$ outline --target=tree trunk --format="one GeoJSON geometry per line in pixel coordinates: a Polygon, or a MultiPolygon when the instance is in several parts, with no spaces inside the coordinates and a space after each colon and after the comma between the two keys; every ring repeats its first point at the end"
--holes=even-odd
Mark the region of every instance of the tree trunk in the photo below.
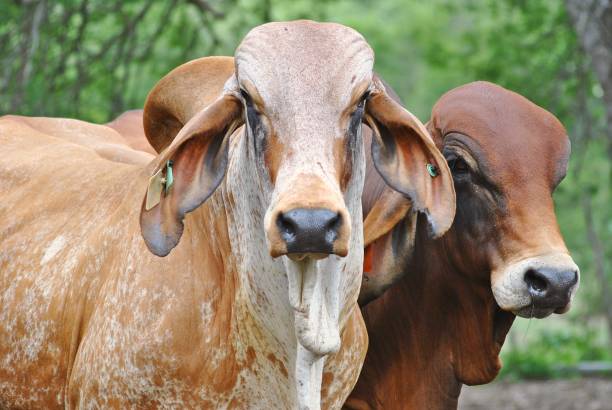
{"type": "Polygon", "coordinates": [[[603,100],[605,105],[607,125],[606,129],[607,137],[608,156],[612,159],[612,0],[566,0],[566,6],[581,45],[585,52],[590,56],[592,66],[603,91],[603,100]]]}
{"type": "Polygon", "coordinates": [[[19,110],[24,98],[26,87],[32,71],[34,57],[39,44],[40,32],[41,25],[45,17],[46,9],[46,0],[41,0],[32,6],[28,19],[30,23],[26,27],[26,33],[24,33],[24,38],[22,46],[21,61],[21,68],[17,76],[17,88],[12,100],[11,111],[19,110]]]}
{"type": "Polygon", "coordinates": [[[602,303],[602,309],[605,315],[608,327],[609,342],[612,346],[612,297],[605,270],[605,253],[602,241],[597,233],[593,216],[591,198],[586,194],[582,202],[587,232],[588,240],[591,245],[597,278],[600,283],[602,303]]]}

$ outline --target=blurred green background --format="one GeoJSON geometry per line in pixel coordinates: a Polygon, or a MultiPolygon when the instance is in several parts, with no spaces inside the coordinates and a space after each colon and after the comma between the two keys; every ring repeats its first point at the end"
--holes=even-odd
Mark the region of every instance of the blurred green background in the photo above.
{"type": "Polygon", "coordinates": [[[0,114],[10,113],[41,116],[63,116],[104,123],[127,109],[141,108],[148,92],[161,76],[185,61],[207,55],[232,55],[237,44],[249,29],[265,21],[304,18],[340,22],[353,27],[364,35],[376,52],[376,69],[402,97],[407,107],[425,122],[435,101],[447,90],[472,80],[489,80],[516,91],[557,115],[568,129],[573,149],[568,175],[555,194],[559,223],[571,252],[582,271],[582,281],[572,313],[543,321],[518,319],[503,350],[505,365],[502,376],[509,378],[573,376],[580,362],[612,360],[612,276],[611,269],[612,245],[611,165],[612,151],[612,12],[609,1],[587,0],[552,1],[548,0],[421,1],[411,0],[366,1],[362,0],[225,0],[116,1],[98,0],[53,1],[49,0],[0,0],[0,114]]]}

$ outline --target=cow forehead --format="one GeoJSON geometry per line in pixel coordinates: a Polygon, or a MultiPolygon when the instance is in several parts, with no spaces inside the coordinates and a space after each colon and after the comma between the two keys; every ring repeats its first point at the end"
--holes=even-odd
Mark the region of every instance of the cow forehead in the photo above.
{"type": "Polygon", "coordinates": [[[486,163],[489,176],[507,186],[543,179],[551,183],[557,180],[565,172],[569,154],[569,140],[562,124],[550,113],[520,95],[493,84],[485,82],[475,82],[450,91],[441,98],[432,111],[432,122],[442,135],[452,132],[462,133],[472,139],[479,148],[480,160],[486,163]]]}
{"type": "Polygon", "coordinates": [[[333,23],[318,23],[310,21],[269,23],[255,28],[248,33],[237,49],[235,55],[237,77],[241,84],[250,83],[262,98],[267,110],[275,110],[282,111],[307,108],[311,110],[334,107],[341,111],[349,102],[355,87],[371,81],[374,58],[373,51],[361,35],[354,30],[342,25],[333,23]]]}

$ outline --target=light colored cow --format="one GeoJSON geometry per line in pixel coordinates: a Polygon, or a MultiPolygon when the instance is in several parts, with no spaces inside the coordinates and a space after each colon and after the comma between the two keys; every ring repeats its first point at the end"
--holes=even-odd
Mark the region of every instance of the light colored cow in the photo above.
{"type": "MultiPolygon", "coordinates": [[[[221,95],[205,109],[207,92],[194,102],[197,89],[179,93],[181,81],[197,76],[214,76],[224,58],[202,59],[171,72],[153,92],[145,115],[149,140],[162,153],[148,163],[147,154],[114,144],[110,152],[98,149],[100,138],[73,139],[78,134],[70,120],[35,120],[7,116],[0,121],[0,408],[303,408],[340,408],[356,380],[367,348],[367,336],[357,303],[363,258],[361,195],[365,169],[361,124],[364,119],[378,132],[372,148],[375,165],[389,185],[407,195],[427,216],[435,234],[449,228],[454,212],[454,195],[449,170],[422,124],[388,97],[382,84],[372,78],[373,52],[357,32],[341,25],[300,22],[267,24],[251,30],[236,51],[235,72],[228,77],[221,95]],[[438,177],[428,175],[427,163],[438,168],[438,177]],[[69,123],[73,131],[60,131],[69,123]],[[124,153],[118,160],[115,149],[124,153]]],[[[113,130],[81,123],[82,129],[113,130]]]]}
{"type": "Polygon", "coordinates": [[[122,113],[121,115],[105,125],[113,129],[123,137],[126,144],[135,150],[143,151],[155,155],[157,154],[148,142],[144,133],[142,121],[143,110],[132,110],[122,113]]]}

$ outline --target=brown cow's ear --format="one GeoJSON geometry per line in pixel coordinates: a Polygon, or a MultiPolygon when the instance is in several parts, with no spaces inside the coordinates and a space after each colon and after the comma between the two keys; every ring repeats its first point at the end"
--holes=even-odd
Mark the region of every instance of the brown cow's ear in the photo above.
{"type": "Polygon", "coordinates": [[[140,217],[141,232],[146,243],[151,252],[159,256],[166,256],[178,243],[183,231],[183,219],[186,213],[191,212],[203,203],[214,191],[221,182],[226,172],[228,156],[229,135],[243,123],[242,102],[234,95],[229,93],[222,96],[214,103],[198,113],[183,127],[169,147],[158,157],[155,169],[142,205],[140,217]],[[162,186],[160,181],[162,173],[167,181],[162,186]],[[173,180],[171,185],[167,182],[170,178],[173,180]],[[171,163],[171,172],[167,167],[171,163]]]}
{"type": "Polygon", "coordinates": [[[362,282],[358,300],[360,307],[383,295],[385,291],[401,279],[406,273],[406,267],[413,253],[416,238],[417,222],[417,213],[407,210],[397,222],[381,236],[367,244],[364,250],[364,262],[362,282]]]}
{"type": "Polygon", "coordinates": [[[451,174],[445,159],[436,147],[424,125],[413,115],[389,97],[380,81],[374,80],[374,87],[366,103],[365,119],[374,132],[371,149],[374,165],[386,184],[411,200],[413,208],[426,214],[433,237],[441,236],[451,226],[455,212],[455,194],[451,174]]]}
{"type": "Polygon", "coordinates": [[[379,198],[374,204],[372,208],[368,213],[363,223],[364,235],[364,248],[381,237],[386,234],[404,218],[412,208],[411,201],[399,193],[391,189],[385,188],[379,198]]]}

